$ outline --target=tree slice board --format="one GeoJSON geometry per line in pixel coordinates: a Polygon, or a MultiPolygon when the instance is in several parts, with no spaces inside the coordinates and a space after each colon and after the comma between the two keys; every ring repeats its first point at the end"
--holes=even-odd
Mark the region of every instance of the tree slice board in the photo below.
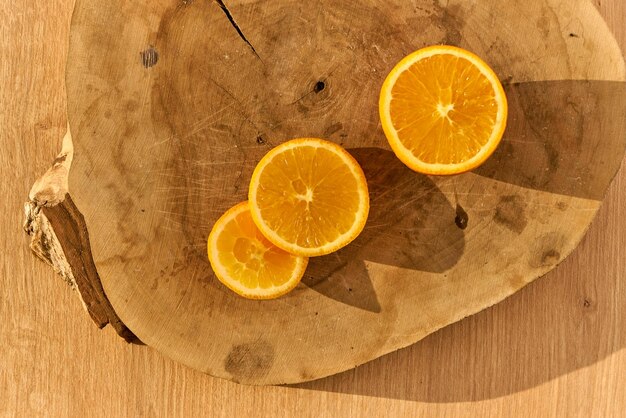
{"type": "Polygon", "coordinates": [[[93,259],[104,290],[117,315],[144,343],[183,363],[214,376],[249,384],[275,384],[303,382],[340,372],[416,342],[436,330],[501,301],[561,262],[581,240],[624,156],[626,124],[626,91],[624,61],[616,43],[591,1],[515,0],[460,1],[416,0],[309,1],[209,0],[76,0],[67,73],[69,119],[74,139],[74,157],[69,179],[71,198],[84,217],[93,259]],[[292,293],[273,301],[247,301],[230,292],[215,279],[206,256],[206,241],[213,224],[224,211],[246,198],[248,182],[256,162],[272,147],[291,138],[308,136],[325,138],[345,146],[364,167],[371,193],[371,213],[366,229],[354,243],[333,255],[312,259],[304,280],[292,293]],[[420,47],[441,43],[457,45],[477,53],[493,67],[505,85],[510,107],[507,133],[494,156],[475,172],[444,178],[423,176],[407,169],[392,155],[380,126],[377,107],[379,90],[386,75],[401,58],[420,47]]]}

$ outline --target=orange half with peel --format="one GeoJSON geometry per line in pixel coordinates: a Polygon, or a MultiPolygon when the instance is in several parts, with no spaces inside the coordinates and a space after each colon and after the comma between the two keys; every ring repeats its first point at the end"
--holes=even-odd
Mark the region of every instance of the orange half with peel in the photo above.
{"type": "Polygon", "coordinates": [[[220,281],[234,292],[244,297],[252,299],[269,299],[276,298],[292,290],[300,281],[305,271],[308,262],[307,258],[290,254],[272,244],[263,236],[254,223],[251,216],[248,202],[242,202],[227,211],[215,224],[208,238],[208,256],[213,270],[220,281]]]}
{"type": "Polygon", "coordinates": [[[496,74],[482,59],[470,52],[457,47],[438,45],[418,50],[401,60],[389,74],[380,92],[379,111],[383,129],[389,143],[397,157],[411,169],[425,174],[442,175],[458,174],[476,168],[492,155],[501,140],[506,127],[508,108],[506,95],[496,74]]]}
{"type": "Polygon", "coordinates": [[[254,170],[249,189],[250,210],[255,223],[267,239],[278,247],[290,253],[308,257],[325,255],[340,249],[356,238],[364,228],[369,212],[369,197],[367,183],[360,165],[347,151],[337,144],[317,138],[302,138],[286,142],[269,151],[262,159],[254,170]]]}

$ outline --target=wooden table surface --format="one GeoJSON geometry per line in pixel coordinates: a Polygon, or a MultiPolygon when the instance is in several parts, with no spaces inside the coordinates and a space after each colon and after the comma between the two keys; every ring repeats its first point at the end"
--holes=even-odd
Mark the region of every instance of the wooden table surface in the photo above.
{"type": "MultiPolygon", "coordinates": [[[[0,122],[0,188],[5,196],[0,201],[1,294],[0,305],[0,416],[327,416],[623,416],[626,410],[626,180],[626,169],[622,170],[611,187],[601,211],[578,249],[558,268],[500,304],[430,336],[415,345],[339,375],[295,387],[247,387],[216,379],[179,365],[148,347],[124,344],[110,328],[100,331],[94,326],[76,297],[51,270],[32,256],[21,228],[23,203],[36,176],[45,171],[59,149],[66,122],[64,78],[68,33],[73,1],[38,2],[27,0],[0,9],[0,122]]],[[[624,51],[626,47],[626,3],[622,0],[594,0],[624,51]]]]}

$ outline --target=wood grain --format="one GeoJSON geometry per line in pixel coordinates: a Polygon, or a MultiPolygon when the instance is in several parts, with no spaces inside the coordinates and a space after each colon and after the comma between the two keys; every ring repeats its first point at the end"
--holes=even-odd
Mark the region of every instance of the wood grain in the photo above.
{"type": "Polygon", "coordinates": [[[169,0],[95,3],[91,0],[77,1],[72,26],[67,72],[68,108],[76,155],[70,172],[71,194],[85,218],[94,262],[109,300],[120,318],[144,343],[198,370],[238,382],[252,384],[300,383],[337,373],[413,343],[444,326],[496,304],[557,265],[574,249],[587,229],[623,157],[626,144],[626,73],[619,48],[591,2],[536,2],[523,6],[517,1],[450,2],[444,7],[430,1],[297,2],[289,1],[266,3],[243,1],[182,3],[169,0]],[[365,231],[349,248],[311,261],[304,281],[290,294],[274,301],[248,301],[228,292],[213,276],[206,255],[206,237],[217,218],[235,203],[246,199],[251,170],[271,146],[300,135],[327,138],[346,146],[362,166],[368,179],[372,204],[365,231]],[[441,41],[469,48],[487,60],[506,83],[510,117],[507,131],[496,155],[475,172],[441,179],[412,173],[393,156],[378,124],[377,92],[390,68],[409,51],[441,41]],[[455,220],[459,211],[468,219],[461,229],[455,220]],[[497,15],[508,25],[488,28],[497,15]]]}
{"type": "MultiPolygon", "coordinates": [[[[30,255],[20,227],[22,202],[38,172],[42,174],[57,153],[65,126],[63,76],[71,2],[57,2],[54,6],[26,1],[17,8],[0,11],[2,38],[3,69],[1,99],[2,144],[13,144],[0,155],[4,198],[0,203],[6,216],[0,222],[3,254],[1,278],[4,290],[0,307],[2,352],[0,383],[0,416],[81,416],[85,414],[112,416],[175,416],[219,415],[292,416],[296,414],[318,416],[386,415],[391,416],[619,416],[626,406],[623,387],[626,383],[626,343],[622,329],[626,322],[625,247],[626,201],[623,194],[626,176],[622,170],[583,243],[559,268],[496,307],[451,326],[408,349],[384,357],[354,371],[310,384],[307,388],[253,388],[234,385],[185,368],[144,347],[122,346],[113,331],[97,332],[76,299],[53,273],[30,255]]],[[[626,10],[620,1],[604,1],[599,7],[624,47],[626,10]]]]}

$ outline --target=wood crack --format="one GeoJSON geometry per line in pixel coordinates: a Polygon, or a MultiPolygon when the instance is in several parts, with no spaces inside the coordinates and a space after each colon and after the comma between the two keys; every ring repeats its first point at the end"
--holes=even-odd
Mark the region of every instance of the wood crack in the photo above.
{"type": "Polygon", "coordinates": [[[226,16],[231,24],[238,34],[241,39],[247,44],[257,58],[262,61],[261,58],[254,47],[244,34],[240,27],[239,27],[230,11],[224,3],[223,0],[214,0],[219,6],[226,16]]]}

